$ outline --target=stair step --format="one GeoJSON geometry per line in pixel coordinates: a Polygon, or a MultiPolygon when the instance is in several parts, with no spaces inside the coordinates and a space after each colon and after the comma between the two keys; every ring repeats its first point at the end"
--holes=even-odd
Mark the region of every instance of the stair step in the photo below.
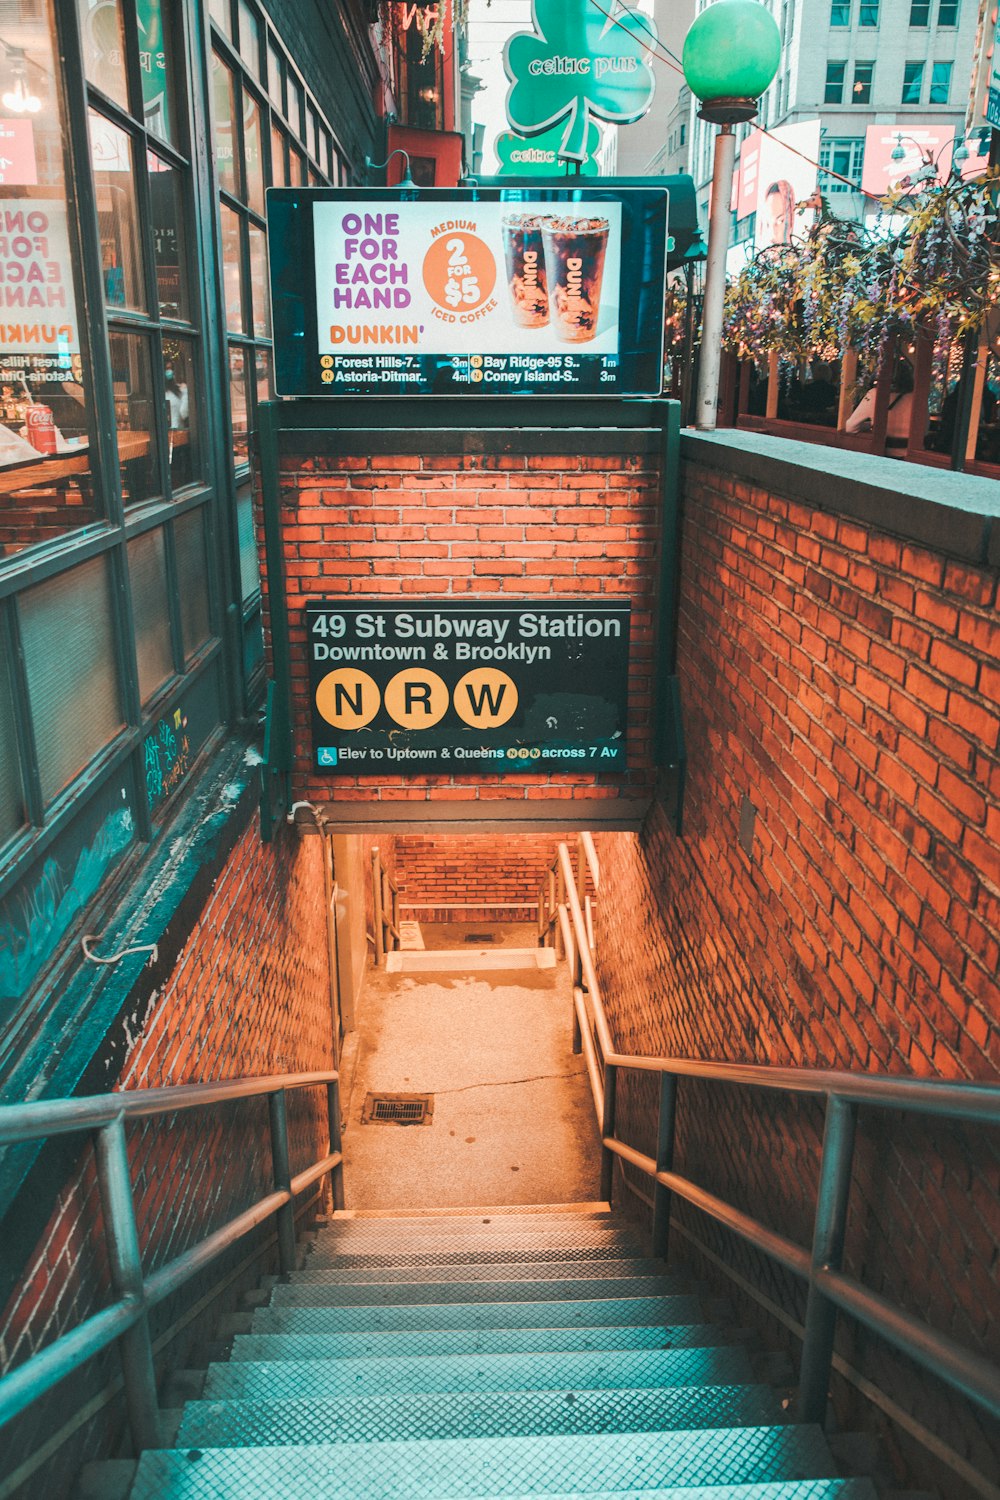
{"type": "Polygon", "coordinates": [[[428,1393],[386,1396],[191,1402],[187,1405],[175,1447],[292,1446],[311,1443],[360,1442],[606,1433],[687,1431],[780,1423],[782,1413],[772,1391],[762,1386],[715,1385],[666,1389],[566,1390],[428,1393]]]}
{"type": "MultiPolygon", "coordinates": [[[[421,1266],[336,1267],[317,1264],[314,1257],[309,1257],[304,1270],[295,1276],[296,1285],[330,1285],[339,1287],[353,1285],[476,1283],[502,1284],[507,1282],[584,1281],[599,1279],[630,1279],[634,1277],[661,1277],[665,1274],[663,1261],[646,1258],[617,1259],[598,1262],[567,1260],[536,1262],[526,1256],[524,1260],[497,1264],[484,1264],[479,1260],[450,1265],[421,1266]]],[[[677,1290],[691,1290],[691,1279],[671,1276],[670,1280],[677,1290]]]]}
{"type": "Polygon", "coordinates": [[[464,974],[477,974],[489,971],[512,970],[555,970],[557,961],[554,948],[473,948],[460,950],[396,950],[386,955],[386,973],[458,972],[464,974]]]}
{"type": "Polygon", "coordinates": [[[235,1337],[230,1358],[235,1362],[327,1360],[358,1358],[403,1359],[416,1355],[431,1356],[573,1352],[727,1346],[743,1342],[722,1328],[696,1323],[671,1326],[496,1328],[481,1328],[313,1334],[308,1333],[246,1334],[235,1337]]]}
{"type": "Polygon", "coordinates": [[[466,1248],[477,1254],[492,1250],[521,1248],[533,1252],[566,1247],[574,1250],[595,1249],[617,1245],[647,1249],[648,1245],[638,1234],[599,1226],[588,1228],[572,1225],[556,1226],[546,1229],[520,1225],[509,1226],[502,1219],[470,1228],[463,1227],[453,1233],[446,1227],[424,1228],[415,1226],[406,1230],[386,1230],[381,1225],[356,1229],[323,1229],[316,1235],[315,1248],[333,1253],[401,1253],[466,1248]]]}
{"type": "MultiPolygon", "coordinates": [[[[645,1492],[675,1488],[681,1500],[699,1500],[709,1486],[741,1486],[830,1474],[831,1457],[819,1429],[803,1426],[619,1434],[399,1441],[233,1449],[148,1450],[141,1459],[131,1500],[192,1500],[209,1496],[309,1495],[311,1500],[399,1500],[455,1500],[459,1497],[527,1496],[575,1493],[583,1495],[607,1494],[611,1486],[645,1492]]],[[[874,1500],[874,1490],[864,1485],[854,1489],[814,1485],[787,1492],[777,1488],[767,1500],[845,1500],[874,1500]]],[[[742,1500],[738,1491],[724,1489],[712,1500],[742,1500]]]]}
{"type": "MultiPolygon", "coordinates": [[[[477,1264],[490,1265],[514,1264],[520,1261],[531,1261],[534,1265],[562,1263],[602,1265],[620,1259],[646,1258],[648,1249],[637,1238],[590,1246],[569,1246],[561,1244],[548,1248],[526,1243],[520,1246],[476,1252],[471,1249],[433,1249],[393,1251],[382,1248],[376,1251],[349,1253],[336,1252],[319,1245],[306,1256],[306,1268],[324,1266],[332,1269],[389,1267],[398,1268],[477,1264]]],[[[655,1263],[662,1270],[662,1260],[655,1263]]]]}
{"type": "Polygon", "coordinates": [[[403,1213],[389,1217],[353,1217],[336,1215],[316,1232],[321,1238],[335,1235],[358,1236],[369,1234],[402,1237],[424,1233],[443,1237],[452,1232],[456,1234],[501,1233],[578,1233],[582,1235],[636,1232],[636,1227],[607,1212],[589,1214],[572,1211],[518,1212],[488,1209],[459,1215],[403,1213]]]}
{"type": "Polygon", "coordinates": [[[340,1285],[336,1283],[309,1283],[298,1277],[292,1284],[275,1286],[271,1306],[334,1306],[345,1308],[361,1305],[369,1306],[490,1303],[582,1300],[597,1295],[609,1299],[644,1299],[686,1294],[690,1285],[674,1277],[653,1275],[581,1281],[575,1278],[542,1281],[522,1280],[507,1282],[446,1281],[388,1284],[340,1285]]]}
{"type": "Polygon", "coordinates": [[[677,1349],[550,1352],[531,1354],[377,1357],[296,1361],[219,1363],[211,1366],[200,1398],[204,1401],[261,1400],[270,1397],[281,1400],[348,1395],[379,1396],[457,1392],[504,1392],[551,1391],[563,1388],[602,1390],[710,1386],[752,1381],[747,1352],[740,1346],[677,1349]]]}
{"type": "Polygon", "coordinates": [[[250,1333],[292,1333],[365,1332],[373,1330],[403,1331],[413,1329],[586,1327],[701,1322],[701,1302],[694,1296],[633,1297],[578,1300],[391,1305],[383,1306],[310,1306],[278,1305],[254,1311],[250,1333]]]}

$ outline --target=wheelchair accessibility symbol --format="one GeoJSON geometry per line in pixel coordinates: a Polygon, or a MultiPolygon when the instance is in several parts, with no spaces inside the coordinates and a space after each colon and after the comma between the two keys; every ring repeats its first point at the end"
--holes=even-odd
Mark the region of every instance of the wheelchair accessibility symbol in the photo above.
{"type": "Polygon", "coordinates": [[[336,766],[338,762],[338,750],[334,747],[318,747],[317,754],[318,765],[327,767],[336,766]]]}

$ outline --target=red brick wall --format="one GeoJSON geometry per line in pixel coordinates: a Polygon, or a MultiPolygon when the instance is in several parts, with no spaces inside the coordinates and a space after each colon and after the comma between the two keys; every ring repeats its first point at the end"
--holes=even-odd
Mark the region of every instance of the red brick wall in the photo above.
{"type": "MultiPolygon", "coordinates": [[[[586,455],[531,453],[297,456],[294,452],[282,458],[281,527],[291,634],[295,797],[315,801],[510,800],[641,797],[652,789],[650,725],[654,566],[661,480],[656,456],[644,454],[634,434],[608,438],[612,452],[586,455]],[[506,600],[632,598],[629,771],[620,775],[558,773],[501,777],[493,775],[318,777],[312,769],[304,608],[311,598],[348,593],[375,597],[481,595],[506,600]]],[[[266,557],[261,558],[267,598],[266,557]]]]}
{"type": "MultiPolygon", "coordinates": [[[[684,1056],[996,1080],[1000,1061],[997,967],[1000,953],[1000,684],[996,570],[974,566],[839,515],[751,486],[718,469],[686,466],[678,664],[689,758],[682,838],[655,808],[640,838],[602,834],[598,947],[614,1032],[622,1048],[684,1056]],[[750,858],[737,841],[744,796],[758,809],[750,858]]],[[[997,1160],[994,1142],[969,1128],[862,1110],[847,1260],[850,1271],[969,1346],[986,1352],[997,1299],[994,1238],[997,1160]]],[[[724,1088],[681,1084],[680,1169],[807,1247],[822,1120],[819,1108],[763,1095],[742,1099],[724,1088]]],[[[846,1327],[840,1351],[903,1407],[984,1472],[997,1472],[998,1429],[870,1338],[846,1327]]],[[[680,1223],[801,1320],[801,1289],[705,1220],[682,1208],[680,1223]]],[[[650,1086],[623,1083],[622,1124],[647,1151],[655,1148],[650,1086]]],[[[929,1459],[892,1429],[886,1438],[913,1479],[929,1459]]],[[[966,1493],[953,1472],[936,1477],[948,1500],[966,1493]]],[[[849,1422],[854,1394],[839,1388],[849,1422]]]]}
{"type": "Polygon", "coordinates": [[[498,920],[525,922],[535,920],[538,891],[557,854],[559,836],[479,835],[420,836],[400,834],[396,841],[397,871],[404,914],[420,920],[477,920],[478,912],[495,911],[498,920]]]}
{"type": "MultiPolygon", "coordinates": [[[[254,819],[236,842],[167,982],[130,1021],[136,1038],[116,1085],[130,1089],[270,1073],[320,1070],[332,1067],[331,1020],[320,839],[280,829],[275,843],[262,847],[254,819]]],[[[267,1104],[250,1100],[173,1119],[167,1116],[129,1127],[128,1136],[138,1224],[147,1273],[180,1253],[271,1189],[267,1104]]],[[[0,1313],[0,1350],[11,1367],[95,1310],[109,1297],[101,1215],[91,1149],[87,1149],[67,1181],[23,1277],[23,1287],[0,1313]]],[[[114,1350],[88,1364],[5,1431],[3,1472],[10,1474],[73,1411],[119,1373],[114,1350]]],[[[67,1492],[75,1468],[89,1457],[106,1455],[122,1422],[120,1396],[67,1443],[24,1490],[56,1497],[67,1492]]],[[[256,1249],[261,1258],[234,1288],[253,1283],[273,1262],[273,1222],[251,1236],[187,1290],[162,1304],[153,1314],[153,1337],[161,1335],[220,1277],[256,1249]]],[[[327,1149],[325,1090],[288,1095],[292,1172],[300,1171],[327,1149]]],[[[214,1311],[183,1330],[167,1352],[175,1368],[193,1341],[213,1337],[214,1311]]]]}

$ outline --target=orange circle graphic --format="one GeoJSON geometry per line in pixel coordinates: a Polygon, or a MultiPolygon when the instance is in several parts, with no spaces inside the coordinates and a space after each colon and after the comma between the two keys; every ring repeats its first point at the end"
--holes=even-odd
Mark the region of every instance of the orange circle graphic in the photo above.
{"type": "Polygon", "coordinates": [[[438,306],[457,315],[475,310],[484,304],[492,294],[496,281],[496,263],[492,252],[482,239],[466,231],[443,235],[432,243],[424,258],[423,279],[426,290],[438,306]]]}

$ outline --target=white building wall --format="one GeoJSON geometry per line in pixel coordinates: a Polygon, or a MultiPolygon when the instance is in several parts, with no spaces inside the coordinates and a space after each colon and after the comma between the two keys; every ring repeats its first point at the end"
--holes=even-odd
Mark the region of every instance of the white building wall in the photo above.
{"type": "Polygon", "coordinates": [[[619,129],[617,171],[622,176],[662,175],[668,171],[665,161],[671,116],[684,83],[683,76],[662,56],[666,48],[680,58],[685,37],[695,13],[695,0],[629,0],[630,7],[650,16],[655,23],[660,44],[651,62],[656,82],[654,98],[649,113],[633,125],[623,126],[619,129]]]}
{"type": "MultiPolygon", "coordinates": [[[[927,0],[927,25],[912,25],[913,18],[922,19],[921,0],[878,0],[878,5],[865,5],[865,20],[877,19],[877,25],[861,25],[863,0],[787,0],[766,0],[783,33],[783,53],[778,75],[762,101],[759,122],[769,128],[819,117],[825,141],[862,139],[871,124],[897,124],[905,137],[907,125],[941,123],[963,128],[972,69],[978,10],[977,0],[959,0],[954,25],[942,24],[942,4],[948,21],[951,0],[927,0]],[[933,104],[928,100],[933,62],[953,63],[947,102],[933,104]],[[907,63],[924,63],[919,102],[903,104],[904,73],[907,63]],[[869,101],[852,101],[856,63],[874,63],[869,101]],[[840,103],[826,100],[829,63],[845,63],[844,94],[840,103]],[[832,25],[836,10],[841,16],[846,5],[849,25],[832,25]]],[[[696,118],[697,101],[691,102],[688,138],[691,144],[688,167],[695,179],[700,211],[707,216],[715,128],[696,118]]],[[[836,191],[829,195],[835,213],[853,218],[871,208],[859,194],[836,191]]],[[[737,138],[745,137],[747,127],[741,127],[737,138]]],[[[698,12],[705,8],[705,0],[698,0],[698,12]]]]}

